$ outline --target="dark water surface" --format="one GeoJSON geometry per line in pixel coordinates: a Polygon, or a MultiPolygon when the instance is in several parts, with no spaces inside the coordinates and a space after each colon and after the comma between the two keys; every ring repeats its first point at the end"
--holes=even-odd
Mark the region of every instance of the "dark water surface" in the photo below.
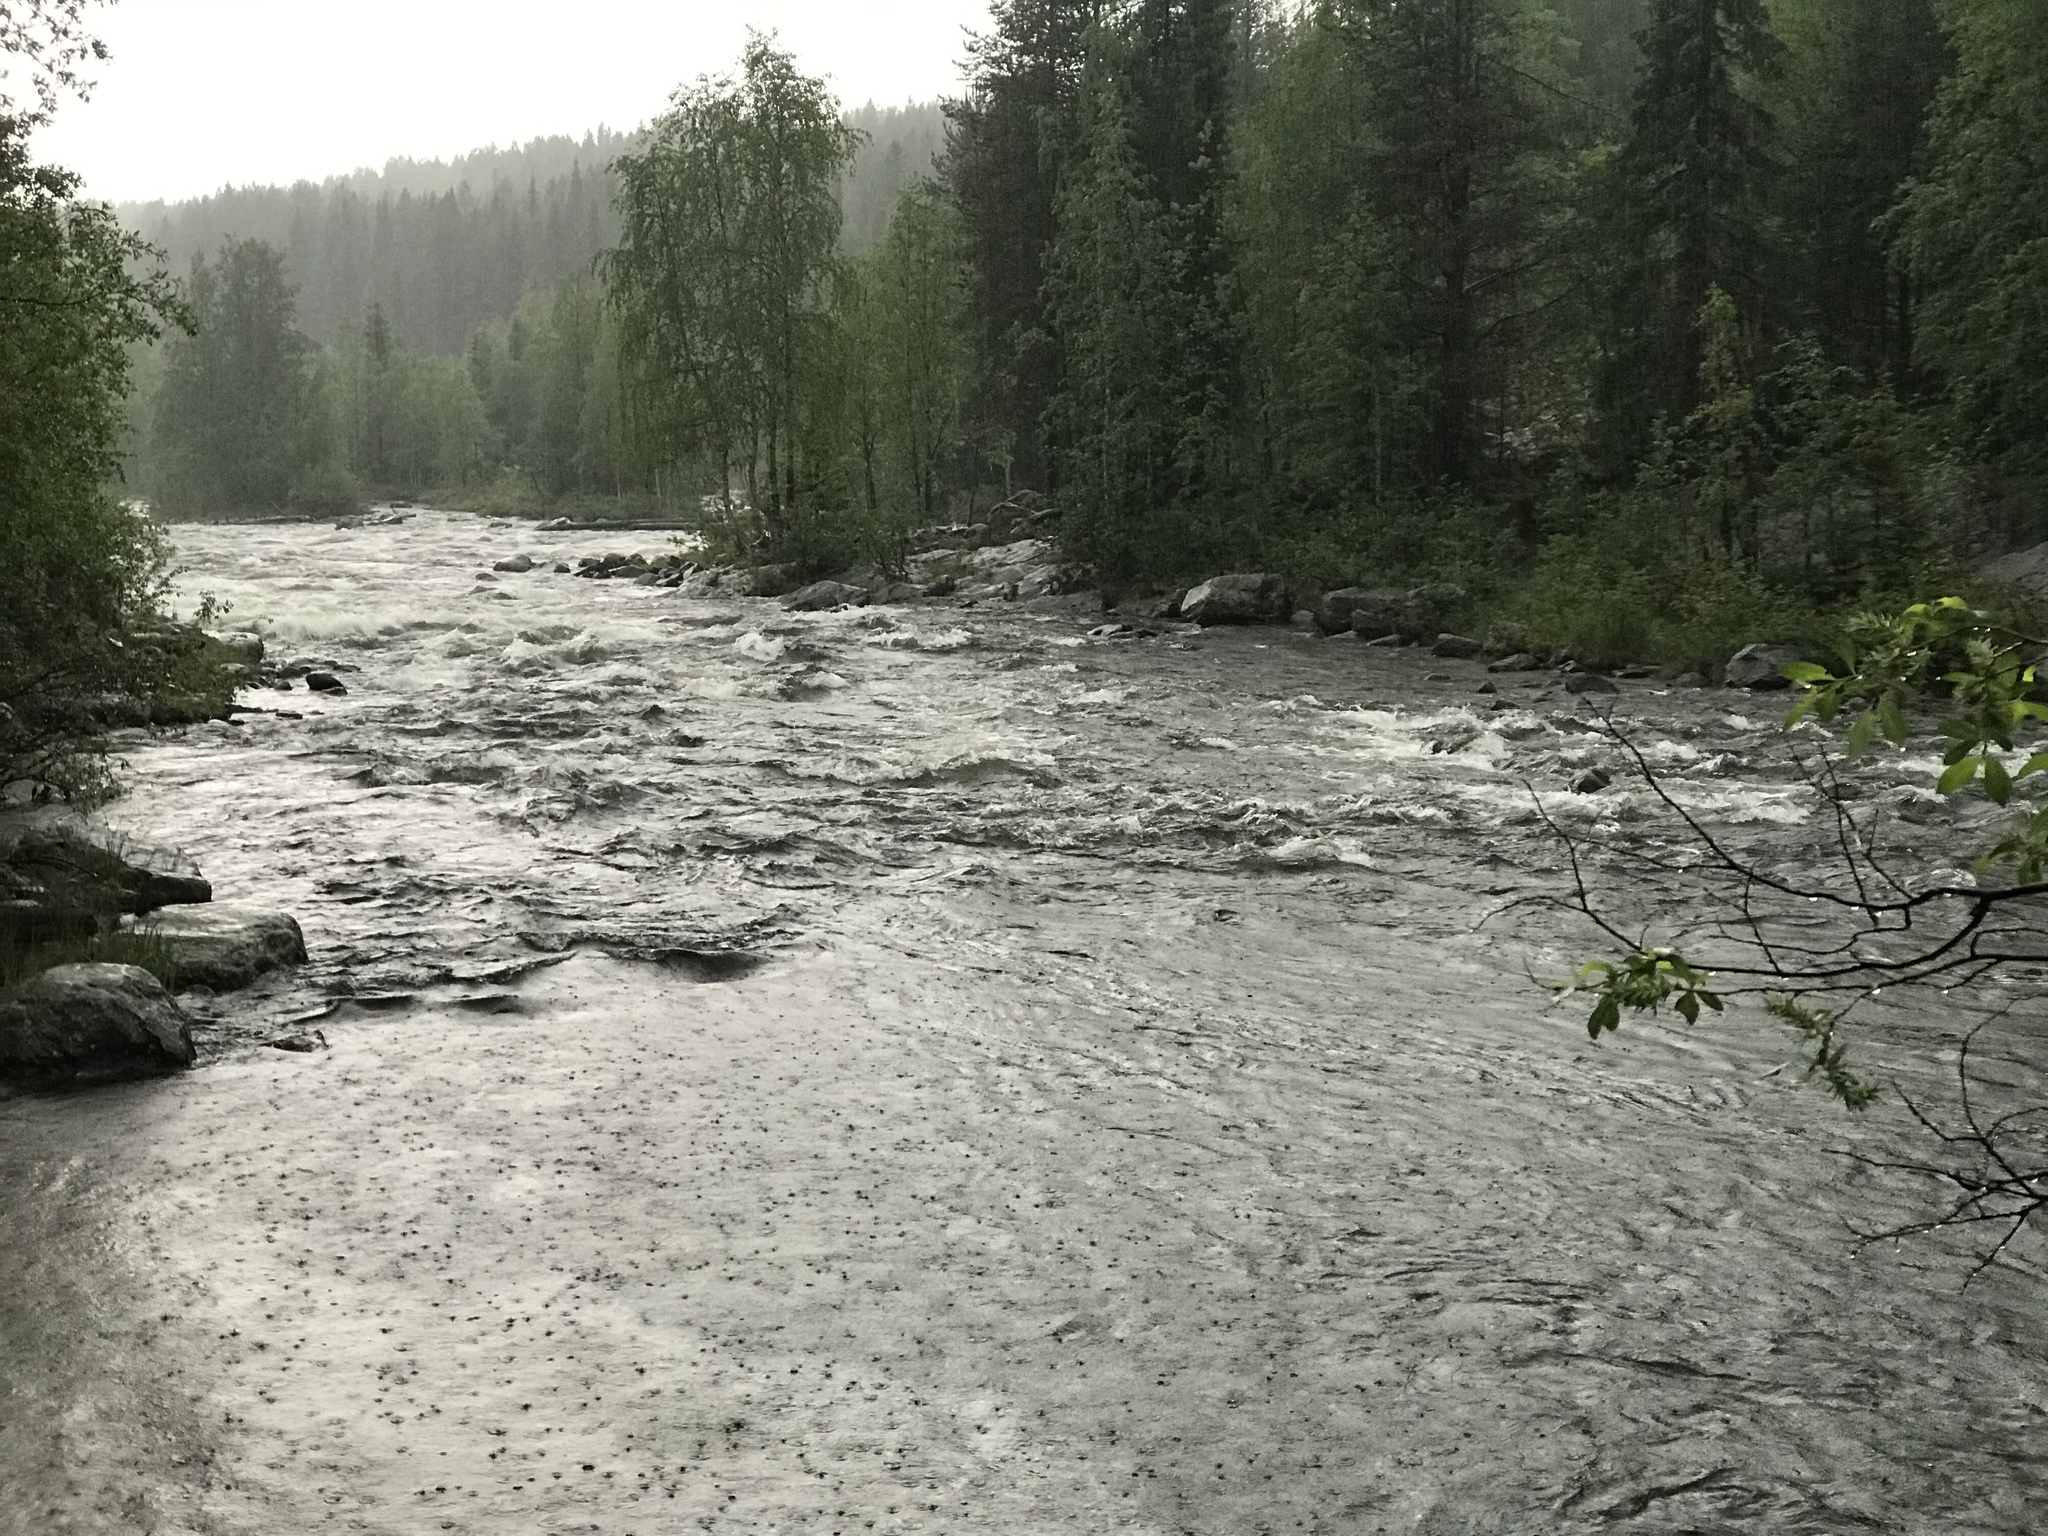
{"type": "MultiPolygon", "coordinates": [[[[1849,1229],[1911,1215],[1927,1192],[1863,1176],[1828,1149],[1911,1145],[1895,1103],[1852,1123],[1798,1083],[1785,1040],[1754,1018],[1597,1046],[1532,983],[1598,950],[1558,919],[1509,904],[1560,879],[1525,777],[1572,827],[1651,833],[1646,795],[1561,788],[1606,750],[1541,679],[1480,699],[1477,667],[1276,631],[1091,641],[1082,604],[788,616],[777,607],[546,574],[594,540],[429,513],[396,528],[182,530],[189,591],[214,590],[274,651],[352,665],[348,697],[250,693],[266,714],[137,748],[119,821],[191,850],[220,895],[298,913],[314,963],[203,1011],[207,1065],[176,1081],[0,1102],[0,1530],[11,1533],[812,1532],[2030,1532],[2048,1528],[2042,1437],[2048,1344],[2037,1250],[1961,1288],[1966,1246],[1941,1241],[1854,1254],[1849,1229]],[[312,1014],[332,1049],[286,1055],[260,1042],[312,1014]],[[533,575],[475,578],[518,547],[546,558],[533,575]]],[[[1809,794],[1768,762],[1771,705],[1634,686],[1619,701],[1684,799],[1715,827],[1794,852],[1823,834],[1809,794]]],[[[1938,1085],[1941,1022],[1899,1014],[1862,1046],[1871,1069],[1938,1085]]]]}

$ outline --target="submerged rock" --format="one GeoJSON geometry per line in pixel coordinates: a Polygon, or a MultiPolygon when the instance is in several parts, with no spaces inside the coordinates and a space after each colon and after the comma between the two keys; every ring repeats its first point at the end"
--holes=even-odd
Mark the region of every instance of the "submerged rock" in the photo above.
{"type": "Polygon", "coordinates": [[[0,999],[0,1074],[40,1082],[96,1083],[162,1075],[191,1066],[195,1056],[189,1021],[154,976],[139,967],[105,963],[79,963],[51,968],[0,999]]]}
{"type": "Polygon", "coordinates": [[[1575,672],[1564,675],[1563,685],[1567,693],[1578,695],[1601,694],[1615,694],[1619,691],[1616,683],[1604,675],[1594,672],[1575,672]]]}
{"type": "Polygon", "coordinates": [[[212,905],[202,908],[174,908],[125,924],[134,931],[155,936],[168,947],[176,981],[181,986],[203,986],[217,992],[237,990],[270,971],[304,963],[308,956],[299,924],[287,914],[236,906],[212,905]]]}
{"type": "Polygon", "coordinates": [[[1273,573],[1234,573],[1218,576],[1190,590],[1180,604],[1181,619],[1205,626],[1227,625],[1286,624],[1295,609],[1285,579],[1273,573]]]}
{"type": "Polygon", "coordinates": [[[349,691],[345,684],[331,672],[323,671],[313,671],[306,674],[305,681],[309,690],[320,693],[339,695],[346,695],[349,691]]]}
{"type": "Polygon", "coordinates": [[[1569,786],[1572,792],[1582,794],[1596,793],[1609,787],[1611,783],[1610,775],[1603,769],[1596,765],[1583,770],[1573,777],[1569,786]]]}
{"type": "Polygon", "coordinates": [[[795,611],[821,611],[843,606],[861,606],[869,603],[870,595],[868,588],[835,581],[819,581],[804,587],[789,595],[784,601],[785,607],[795,611]]]}

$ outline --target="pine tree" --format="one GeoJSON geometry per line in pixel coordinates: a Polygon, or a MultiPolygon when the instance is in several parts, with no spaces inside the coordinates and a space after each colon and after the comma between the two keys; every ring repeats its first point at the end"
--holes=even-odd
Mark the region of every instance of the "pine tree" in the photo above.
{"type": "Polygon", "coordinates": [[[1654,0],[1628,139],[1618,157],[1612,228],[1620,240],[1603,399],[1606,445],[1616,469],[1633,463],[1646,447],[1655,421],[1683,419],[1700,401],[1701,347],[1695,320],[1715,288],[1728,295],[1752,341],[1765,329],[1774,240],[1768,208],[1778,170],[1773,119],[1759,97],[1759,83],[1776,72],[1783,56],[1763,0],[1654,0]]]}
{"type": "Polygon", "coordinates": [[[1940,16],[1955,52],[1956,68],[1942,84],[1930,120],[1926,170],[1904,193],[1899,224],[1900,250],[1923,294],[1915,354],[1946,383],[1968,445],[2010,470],[2037,475],[2048,473],[2048,225],[2048,0],[1944,0],[1940,16]]]}
{"type": "Polygon", "coordinates": [[[975,410],[985,439],[1022,485],[1049,489],[1053,475],[1043,432],[1063,363],[1046,314],[1047,265],[1056,229],[1056,207],[1088,29],[1107,7],[1105,0],[999,0],[992,31],[969,42],[969,86],[962,99],[948,104],[949,132],[941,179],[961,218],[968,250],[969,306],[978,380],[975,410]]]}
{"type": "Polygon", "coordinates": [[[1420,460],[1429,483],[1461,486],[1482,476],[1490,426],[1497,430],[1508,352],[1520,322],[1532,311],[1549,250],[1544,239],[1545,161],[1557,151],[1557,134],[1538,98],[1544,61],[1530,56],[1525,34],[1541,34],[1535,17],[1520,14],[1510,0],[1361,0],[1346,19],[1360,61],[1376,148],[1369,158],[1367,184],[1373,212],[1388,234],[1407,297],[1406,340],[1427,371],[1428,421],[1420,460]]]}

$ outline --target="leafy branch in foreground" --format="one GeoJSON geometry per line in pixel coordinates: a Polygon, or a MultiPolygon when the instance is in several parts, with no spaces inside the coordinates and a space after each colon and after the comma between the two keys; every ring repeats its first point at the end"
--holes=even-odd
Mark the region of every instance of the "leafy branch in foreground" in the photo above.
{"type": "MultiPolygon", "coordinates": [[[[1977,876],[1939,870],[1910,881],[1892,867],[1879,808],[1859,818],[1843,776],[1881,737],[1903,747],[1914,733],[1908,719],[1932,698],[1946,705],[1934,728],[1947,744],[1935,790],[1951,798],[1977,787],[1989,802],[2004,807],[2048,766],[2048,752],[2028,750],[2048,718],[2034,659],[2044,647],[1952,597],[1889,615],[1861,614],[1847,626],[1839,674],[1814,663],[1789,664],[1783,672],[1802,691],[1784,725],[1851,720],[1842,749],[1793,758],[1834,819],[1832,879],[1787,874],[1718,838],[1678,799],[1627,733],[1608,718],[1604,733],[1630,758],[1637,776],[1696,843],[1686,863],[1649,862],[1684,873],[1692,888],[1677,941],[1659,945],[1620,927],[1589,884],[1578,842],[1539,806],[1539,813],[1568,852],[1573,891],[1562,901],[1622,947],[1620,959],[1590,962],[1558,992],[1593,996],[1587,1027],[1594,1039],[1619,1028],[1624,1013],[1653,1014],[1667,1005],[1689,1024],[1727,1001],[1753,995],[1804,1042],[1807,1071],[1852,1111],[1868,1107],[1880,1089],[1849,1069],[1845,1027],[1859,1002],[1904,987],[1935,984],[1947,1000],[2047,963],[2048,807],[2034,808],[1976,859],[1977,876]]],[[[1997,1251],[2048,1204],[2048,1141],[2032,1150],[2037,1124],[2048,1125],[2048,1103],[1987,1119],[1973,1106],[1968,1049],[1959,1058],[1963,1105],[1962,1129],[1943,1128],[1902,1093],[1914,1117],[1950,1154],[1946,1161],[1884,1164],[1946,1179],[1964,1191],[1961,1203],[1939,1218],[1871,1237],[1902,1236],[1985,1219],[2012,1222],[1997,1251]]]]}

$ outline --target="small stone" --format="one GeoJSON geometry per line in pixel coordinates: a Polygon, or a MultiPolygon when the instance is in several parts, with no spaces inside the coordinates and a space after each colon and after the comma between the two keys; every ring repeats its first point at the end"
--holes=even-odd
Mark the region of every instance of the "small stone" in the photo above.
{"type": "Polygon", "coordinates": [[[567,562],[557,562],[553,567],[554,574],[572,574],[572,568],[567,562]]]}
{"type": "Polygon", "coordinates": [[[1488,663],[1488,671],[1496,673],[1512,673],[1533,672],[1541,669],[1543,664],[1538,658],[1526,652],[1517,652],[1488,663]]]}
{"type": "Polygon", "coordinates": [[[1468,659],[1478,656],[1483,648],[1482,643],[1476,639],[1451,633],[1440,633],[1432,647],[1432,655],[1448,659],[1468,659]]]}
{"type": "Polygon", "coordinates": [[[1482,695],[1492,695],[1498,692],[1496,685],[1490,681],[1483,681],[1476,687],[1475,692],[1482,695]]]}
{"type": "Polygon", "coordinates": [[[1610,695],[1619,693],[1617,685],[1609,678],[1596,672],[1584,671],[1575,671],[1564,676],[1563,683],[1566,692],[1576,695],[1610,695]]]}
{"type": "Polygon", "coordinates": [[[311,671],[306,674],[305,679],[308,688],[314,692],[337,695],[345,695],[350,691],[333,673],[325,671],[311,671]]]}
{"type": "Polygon", "coordinates": [[[1609,787],[1611,779],[1608,773],[1602,768],[1596,766],[1586,768],[1572,778],[1569,786],[1572,792],[1580,794],[1596,793],[1609,787]]]}
{"type": "Polygon", "coordinates": [[[1678,688],[1703,688],[1707,686],[1709,680],[1703,674],[1696,671],[1689,671],[1681,674],[1673,680],[1672,686],[1678,688]]]}

